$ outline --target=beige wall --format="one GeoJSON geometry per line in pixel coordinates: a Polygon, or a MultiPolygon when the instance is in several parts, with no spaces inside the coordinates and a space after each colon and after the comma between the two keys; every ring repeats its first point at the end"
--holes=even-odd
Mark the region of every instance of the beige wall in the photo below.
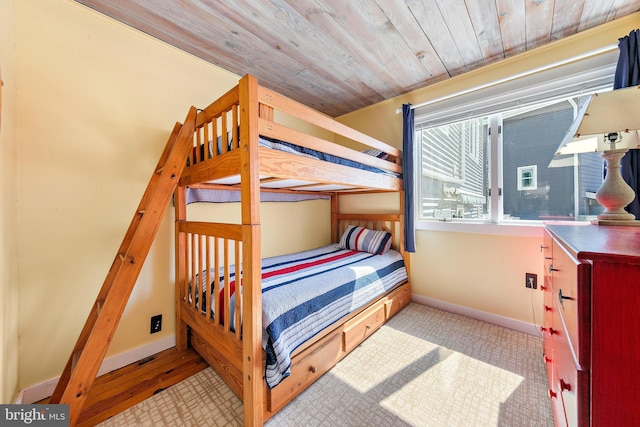
{"type": "MultiPolygon", "coordinates": [[[[23,388],[60,375],[124,235],[174,123],[184,120],[189,106],[203,107],[237,83],[238,77],[133,30],[70,0],[22,0],[15,3],[15,17],[19,97],[17,105],[18,151],[18,217],[20,261],[20,340],[19,387],[23,388]]],[[[174,332],[173,269],[173,212],[169,208],[138,280],[108,353],[115,355],[168,336],[174,332]],[[163,332],[149,335],[149,318],[156,314],[163,314],[163,332]]],[[[283,252],[294,246],[328,242],[330,203],[321,201],[308,204],[287,204],[265,207],[263,234],[270,240],[264,254],[283,252]],[[327,223],[310,231],[303,226],[307,218],[327,223]],[[284,239],[289,225],[301,239],[284,239]]],[[[238,209],[233,205],[211,205],[196,208],[200,215],[222,217],[238,209]]],[[[4,229],[12,209],[3,209],[4,229]]],[[[8,164],[15,169],[15,156],[8,164]]]]}
{"type": "Polygon", "coordinates": [[[15,400],[18,390],[18,309],[19,305],[18,274],[17,198],[17,179],[16,78],[15,43],[13,20],[14,16],[13,1],[1,1],[0,6],[0,77],[3,83],[0,100],[1,109],[0,120],[0,189],[0,234],[2,238],[0,248],[0,403],[10,403],[15,400]]]}
{"type": "MultiPolygon", "coordinates": [[[[530,292],[524,285],[526,272],[537,273],[541,283],[543,271],[540,250],[542,231],[529,230],[521,235],[485,234],[480,226],[477,233],[417,230],[416,252],[411,257],[411,269],[410,278],[414,297],[430,299],[471,309],[478,310],[533,324],[540,321],[542,302],[542,292],[530,292]]],[[[402,116],[395,111],[405,103],[417,104],[535,69],[609,45],[616,44],[619,39],[640,26],[640,13],[619,20],[465,74],[362,109],[338,118],[347,124],[397,147],[402,146],[402,116]]],[[[366,202],[357,201],[351,210],[365,209],[366,202]]],[[[381,203],[377,202],[371,205],[378,207],[381,203]]]]}

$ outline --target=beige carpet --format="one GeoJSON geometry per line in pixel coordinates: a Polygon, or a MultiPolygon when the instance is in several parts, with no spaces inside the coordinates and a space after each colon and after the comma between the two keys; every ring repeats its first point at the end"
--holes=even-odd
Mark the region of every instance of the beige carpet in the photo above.
{"type": "MultiPolygon", "coordinates": [[[[269,427],[292,426],[501,426],[554,426],[547,394],[546,375],[542,357],[542,342],[539,338],[428,307],[412,303],[291,403],[266,423],[269,427]]],[[[212,369],[209,368],[104,422],[100,426],[242,426],[242,404],[212,369]]]]}

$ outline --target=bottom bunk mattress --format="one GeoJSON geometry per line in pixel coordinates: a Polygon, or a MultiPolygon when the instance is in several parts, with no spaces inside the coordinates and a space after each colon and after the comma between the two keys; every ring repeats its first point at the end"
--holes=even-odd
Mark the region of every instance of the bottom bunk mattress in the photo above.
{"type": "MultiPolygon", "coordinates": [[[[290,374],[291,355],[301,345],[345,316],[363,307],[401,283],[407,281],[407,274],[402,255],[393,249],[380,254],[340,248],[338,244],[333,244],[293,254],[262,259],[262,303],[263,347],[266,353],[265,381],[271,389],[290,374]]],[[[235,294],[234,272],[229,276],[231,292],[235,294]]],[[[220,287],[224,288],[223,279],[220,274],[220,287]]],[[[234,314],[230,312],[230,318],[234,319],[234,314]]]]}

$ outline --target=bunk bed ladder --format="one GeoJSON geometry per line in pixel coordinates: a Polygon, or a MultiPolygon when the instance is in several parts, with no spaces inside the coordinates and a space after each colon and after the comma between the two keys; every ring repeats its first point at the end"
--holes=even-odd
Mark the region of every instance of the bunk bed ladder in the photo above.
{"type": "Polygon", "coordinates": [[[52,396],[51,403],[69,404],[71,426],[75,425],[121,317],[169,202],[185,166],[189,152],[192,148],[196,114],[196,109],[192,106],[183,124],[176,124],[142,198],[85,324],[52,396]]]}

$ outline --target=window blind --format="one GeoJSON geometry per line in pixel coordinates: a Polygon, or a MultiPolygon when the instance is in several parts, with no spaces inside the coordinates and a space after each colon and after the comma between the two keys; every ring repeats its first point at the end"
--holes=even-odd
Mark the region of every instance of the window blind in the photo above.
{"type": "Polygon", "coordinates": [[[438,126],[482,116],[486,116],[503,111],[528,107],[540,103],[612,89],[618,54],[617,48],[599,54],[540,71],[468,91],[455,95],[423,104],[414,108],[416,129],[421,128],[438,126]]]}

